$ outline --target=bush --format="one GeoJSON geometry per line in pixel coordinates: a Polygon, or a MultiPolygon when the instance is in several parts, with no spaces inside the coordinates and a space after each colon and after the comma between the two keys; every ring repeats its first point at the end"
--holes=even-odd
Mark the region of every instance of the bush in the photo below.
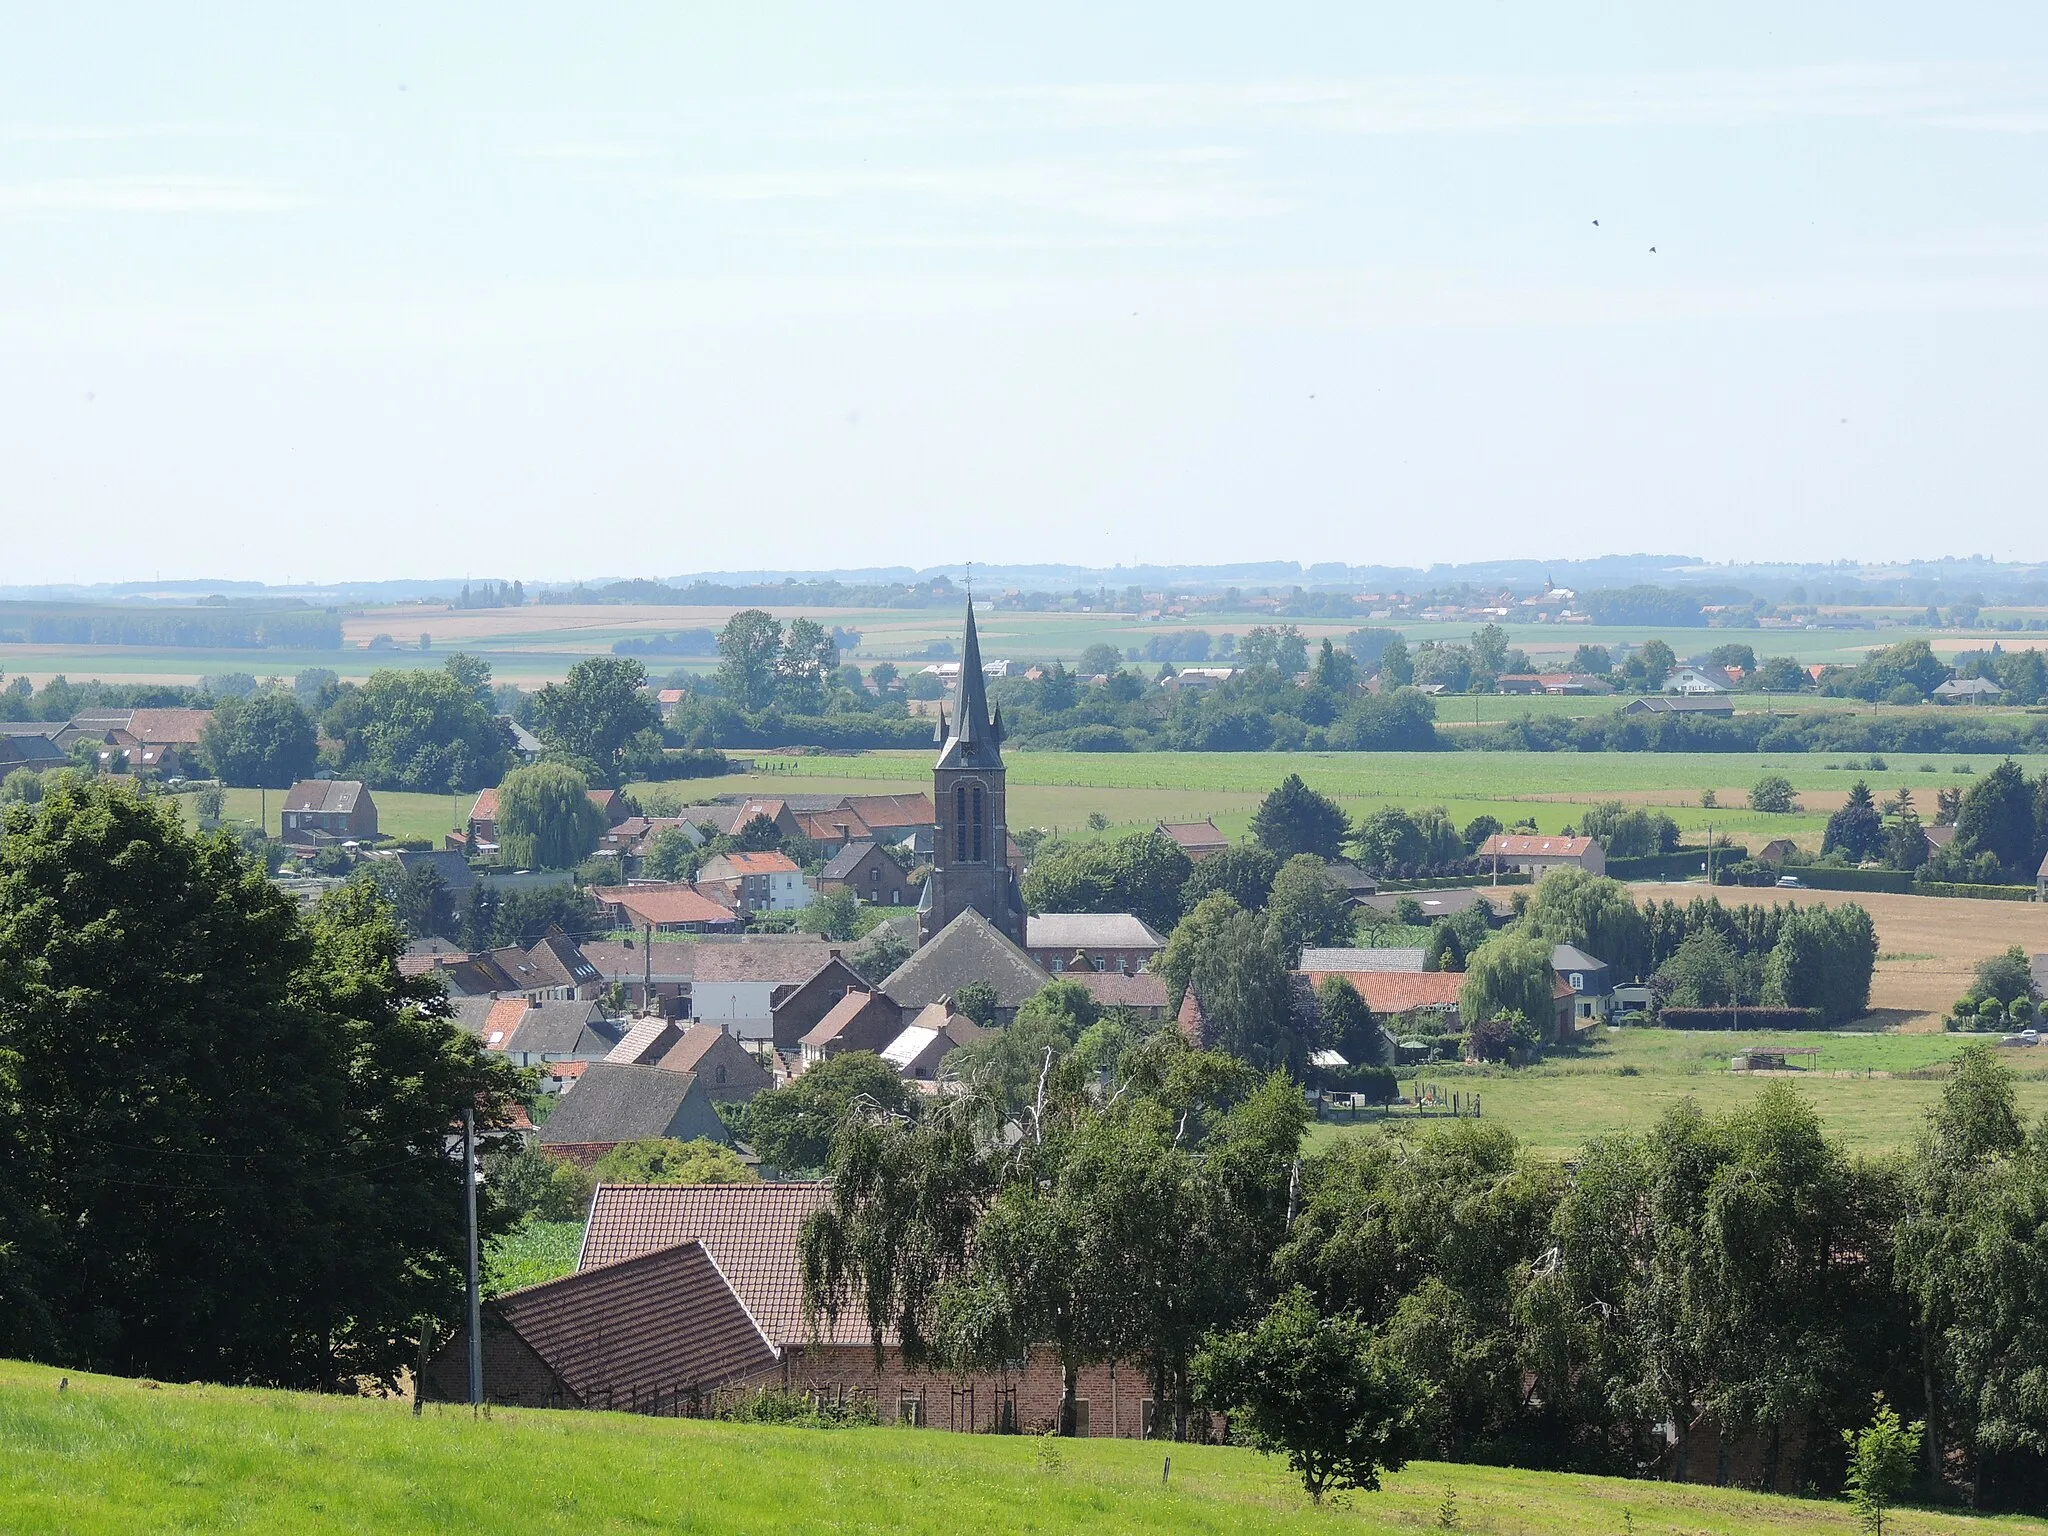
{"type": "Polygon", "coordinates": [[[1816,1008],[1762,1006],[1731,1007],[1666,1007],[1660,1013],[1656,1022],[1663,1027],[1678,1030],[1811,1030],[1824,1028],[1822,1009],[1816,1008]]]}
{"type": "Polygon", "coordinates": [[[1788,778],[1780,774],[1767,774],[1756,781],[1749,796],[1751,810],[1771,814],[1791,814],[1800,809],[1794,788],[1788,778]]]}
{"type": "Polygon", "coordinates": [[[719,1409],[716,1416],[723,1421],[815,1429],[872,1427],[881,1423],[875,1398],[864,1393],[836,1402],[822,1401],[803,1391],[765,1388],[742,1394],[719,1409]]]}

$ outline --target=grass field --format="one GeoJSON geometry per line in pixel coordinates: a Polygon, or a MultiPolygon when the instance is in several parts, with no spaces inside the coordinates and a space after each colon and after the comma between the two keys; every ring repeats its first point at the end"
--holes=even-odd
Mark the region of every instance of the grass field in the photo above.
{"type": "MultiPolygon", "coordinates": [[[[1579,814],[1575,807],[1616,798],[1663,807],[1688,831],[1714,830],[1753,843],[1785,835],[1817,848],[1827,816],[1857,778],[1865,779],[1880,797],[1906,786],[1931,822],[1936,788],[1969,783],[2002,760],[1992,755],[1888,756],[1883,771],[1844,766],[1868,761],[1856,754],[1570,753],[1180,753],[1090,754],[1013,751],[1008,756],[1011,824],[1082,832],[1090,812],[1101,811],[1114,833],[1166,819],[1213,818],[1227,834],[1243,833],[1261,797],[1291,771],[1336,799],[1355,817],[1382,804],[1444,805],[1460,825],[1483,813],[1508,823],[1532,815],[1543,832],[1555,833],[1579,814]],[[1784,817],[1747,811],[1747,790],[1766,772],[1784,773],[1803,794],[1803,811],[1784,817]],[[1700,803],[1710,789],[1720,805],[1711,811],[1700,803]]],[[[930,788],[928,751],[814,757],[760,755],[756,774],[689,783],[688,794],[871,792],[930,788]]],[[[2030,775],[2048,770],[2048,757],[2021,759],[2030,775]]]]}
{"type": "MultiPolygon", "coordinates": [[[[1944,1062],[1976,1036],[1836,1032],[1793,1035],[1626,1029],[1605,1030],[1587,1044],[1529,1068],[1475,1068],[1435,1065],[1404,1070],[1403,1092],[1412,1098],[1416,1080],[1479,1096],[1485,1120],[1507,1126],[1531,1149],[1545,1156],[1568,1157],[1600,1134],[1646,1129],[1672,1106],[1690,1097],[1708,1112],[1726,1111],[1753,1099],[1767,1083],[1789,1081],[1811,1100],[1832,1134],[1857,1153],[1883,1153],[1909,1144],[1941,1089],[1939,1078],[1898,1076],[1944,1062]],[[1820,1047],[1815,1067],[1783,1076],[1730,1073],[1729,1058],[1737,1049],[1767,1043],[1820,1047]]],[[[2023,1074],[2018,1087],[2021,1109],[2031,1117],[2048,1112],[2048,1049],[2011,1053],[2007,1057],[2023,1074]]],[[[1312,1129],[1312,1146],[1342,1135],[1375,1133],[1382,1123],[1415,1124],[1411,1115],[1398,1114],[1390,1121],[1337,1119],[1312,1129]]]]}
{"type": "MultiPolygon", "coordinates": [[[[1049,1446],[1034,1439],[891,1429],[812,1431],[583,1413],[496,1409],[487,1421],[444,1407],[416,1419],[402,1402],[129,1381],[0,1362],[0,1522],[8,1532],[106,1536],[171,1531],[370,1533],[674,1531],[734,1536],[762,1533],[1099,1533],[1103,1536],[1258,1536],[1270,1532],[1341,1530],[1379,1536],[1439,1528],[1438,1513],[1454,1493],[1459,1529],[1501,1536],[1761,1536],[1790,1530],[1848,1535],[1858,1527],[1847,1505],[1689,1486],[1421,1462],[1387,1478],[1384,1492],[1352,1494],[1313,1510],[1282,1463],[1237,1449],[1094,1439],[1049,1446]]],[[[2041,1531],[2040,1522],[1898,1511],[1887,1525],[1900,1536],[2041,1531]]]]}
{"type": "MultiPolygon", "coordinates": [[[[393,838],[426,838],[439,848],[446,833],[462,824],[475,795],[420,794],[390,791],[373,791],[373,798],[378,809],[380,833],[393,838]]],[[[281,811],[287,792],[279,790],[228,789],[223,812],[226,820],[255,824],[260,820],[265,831],[274,837],[281,833],[281,811]]],[[[195,797],[187,795],[175,797],[189,823],[196,824],[195,797]]]]}

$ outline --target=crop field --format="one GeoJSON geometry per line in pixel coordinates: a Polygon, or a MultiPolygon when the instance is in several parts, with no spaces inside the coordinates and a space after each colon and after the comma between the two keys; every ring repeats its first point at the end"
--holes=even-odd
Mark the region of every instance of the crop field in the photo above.
{"type": "MultiPolygon", "coordinates": [[[[1687,832],[1715,831],[1752,844],[1784,835],[1817,849],[1826,819],[1855,779],[1865,779],[1880,798],[1903,786],[1912,790],[1925,818],[1931,821],[1936,788],[1967,783],[2002,760],[1993,756],[1888,757],[1882,771],[1862,767],[1866,759],[1845,754],[1477,753],[1177,753],[1093,754],[1009,752],[1010,822],[1085,835],[1091,812],[1105,816],[1112,834],[1170,819],[1212,818],[1231,836],[1244,832],[1261,797],[1291,771],[1338,800],[1354,818],[1381,805],[1444,806],[1460,825],[1483,813],[1508,823],[1532,816],[1543,833],[1558,833],[1587,804],[1614,799],[1665,808],[1687,832]],[[1765,772],[1783,773],[1805,797],[1799,814],[1767,815],[1746,809],[1748,789],[1765,772]],[[1704,791],[1712,791],[1719,808],[1702,805],[1704,791]]],[[[692,782],[686,793],[699,798],[735,792],[837,793],[930,788],[928,752],[874,752],[851,756],[761,755],[755,774],[692,782]]],[[[2048,768],[2048,758],[2021,759],[2031,775],[2048,768]]]]}
{"type": "MultiPolygon", "coordinates": [[[[1770,1082],[1790,1082],[1813,1103],[1831,1133],[1856,1153],[1879,1154],[1908,1145],[1942,1090],[1938,1074],[1904,1076],[1937,1066],[1978,1036],[1841,1032],[1787,1034],[1699,1032],[1620,1028],[1601,1031],[1587,1043],[1532,1067],[1514,1069],[1434,1065],[1403,1069],[1403,1092],[1412,1097],[1416,1081],[1427,1081],[1468,1098],[1477,1092],[1485,1121],[1506,1125],[1531,1150],[1548,1157],[1569,1157],[1598,1135],[1647,1129],[1670,1107],[1691,1098],[1706,1112],[1725,1112],[1749,1101],[1770,1082]],[[1765,1043],[1820,1047],[1816,1065],[1782,1075],[1731,1073],[1728,1059],[1739,1049],[1765,1043]]],[[[2003,1053],[2022,1074],[2017,1090],[2021,1109],[2031,1118],[2048,1112],[2048,1058],[2048,1048],[2003,1053]]],[[[1411,1111],[1382,1122],[1368,1114],[1356,1122],[1341,1118],[1320,1123],[1311,1132],[1312,1145],[1345,1135],[1376,1133],[1381,1125],[1415,1126],[1411,1111]]]]}
{"type": "MultiPolygon", "coordinates": [[[[514,609],[453,609],[440,604],[406,603],[344,612],[342,650],[322,651],[0,644],[0,673],[27,675],[39,683],[59,673],[77,680],[188,682],[227,671],[286,677],[319,666],[357,680],[376,668],[435,666],[457,649],[489,658],[499,679],[531,687],[561,677],[579,656],[606,652],[619,639],[682,630],[721,627],[734,610],[729,606],[532,604],[514,609]],[[367,648],[387,636],[390,648],[367,648]]],[[[1509,621],[1502,625],[1539,667],[1561,666],[1579,645],[1637,645],[1661,637],[1682,657],[1730,640],[1751,645],[1760,655],[1790,655],[1805,663],[1855,663],[1872,648],[1920,637],[1944,655],[1986,647],[1994,639],[2009,648],[2048,644],[2048,634],[1927,629],[1900,613],[1886,629],[1712,630],[1699,628],[1607,627],[1509,621]]],[[[1090,645],[1103,643],[1144,654],[1152,640],[1194,630],[1240,636],[1255,625],[1293,622],[1313,642],[1340,640],[1370,620],[1286,620],[1251,611],[1148,618],[1130,613],[982,611],[978,613],[986,656],[1020,661],[1074,660],[1090,645]]],[[[770,604],[768,609],[784,620],[804,614],[862,636],[845,658],[856,663],[921,658],[934,642],[958,643],[961,613],[952,607],[924,609],[822,609],[770,604]]],[[[1378,621],[1402,632],[1409,642],[1467,640],[1482,619],[1449,622],[1378,621]]],[[[1507,705],[1590,713],[1602,700],[1521,701],[1483,700],[1483,711],[1507,705]]],[[[650,657],[650,671],[703,670],[713,658],[650,657]]],[[[1515,710],[1481,718],[1516,718],[1515,710]]]]}
{"type": "MultiPolygon", "coordinates": [[[[1242,1449],[1098,1439],[1063,1441],[886,1428],[820,1431],[606,1414],[495,1408],[487,1419],[453,1407],[431,1407],[417,1419],[406,1402],[125,1380],[0,1361],[0,1503],[8,1532],[106,1536],[177,1529],[361,1533],[690,1531],[740,1536],[810,1536],[814,1533],[1075,1533],[1092,1536],[1241,1536],[1333,1530],[1380,1536],[1437,1528],[1450,1495],[1462,1529],[1502,1536],[1763,1536],[1788,1530],[1846,1536],[1858,1528],[1848,1505],[1706,1487],[1421,1462],[1386,1478],[1383,1492],[1343,1495],[1314,1510],[1282,1463],[1242,1449]]],[[[2037,1521],[1901,1511],[1886,1521],[1896,1536],[1994,1536],[2042,1529],[2037,1521]]]]}

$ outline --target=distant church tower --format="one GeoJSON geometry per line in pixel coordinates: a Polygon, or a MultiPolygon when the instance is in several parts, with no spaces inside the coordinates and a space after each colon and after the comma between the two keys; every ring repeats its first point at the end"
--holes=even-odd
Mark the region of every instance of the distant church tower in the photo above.
{"type": "Polygon", "coordinates": [[[1001,753],[1002,727],[1000,712],[989,709],[971,598],[950,731],[942,704],[935,737],[941,749],[934,767],[935,840],[933,869],[919,905],[919,943],[928,942],[965,910],[973,908],[1020,948],[1024,941],[1024,911],[1016,877],[1007,858],[1006,771],[1001,753]]]}

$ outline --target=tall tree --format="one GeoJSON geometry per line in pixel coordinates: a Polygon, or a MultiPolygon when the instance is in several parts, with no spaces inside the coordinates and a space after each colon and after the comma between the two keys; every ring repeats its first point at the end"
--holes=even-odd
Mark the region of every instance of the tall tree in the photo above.
{"type": "Polygon", "coordinates": [[[1517,1015],[1536,1027],[1546,1040],[1552,1037],[1556,1004],[1553,993],[1554,973],[1550,963],[1551,945],[1545,940],[1509,931],[1489,939],[1468,957],[1465,980],[1460,993],[1460,1010],[1468,1029],[1501,1016],[1517,1015]]]}
{"type": "Polygon", "coordinates": [[[659,730],[660,716],[653,699],[645,690],[645,667],[633,658],[617,656],[586,657],[571,667],[564,683],[547,685],[535,695],[530,706],[538,733],[549,745],[590,763],[614,787],[621,785],[629,743],[642,732],[659,730]]]}
{"type": "Polygon", "coordinates": [[[1251,830],[1256,841],[1283,860],[1305,852],[1330,860],[1338,859],[1351,830],[1348,818],[1335,801],[1308,787],[1298,774],[1290,773],[1263,801],[1254,816],[1251,830]]]}
{"type": "Polygon", "coordinates": [[[338,767],[344,776],[364,779],[373,788],[435,793],[474,789],[499,780],[509,760],[508,744],[490,710],[448,672],[379,670],[360,687],[343,686],[322,720],[323,733],[342,742],[338,767]]]}
{"type": "Polygon", "coordinates": [[[498,831],[501,858],[512,865],[548,869],[570,869],[591,853],[604,829],[604,817],[589,797],[589,786],[583,775],[562,763],[543,761],[513,770],[505,776],[498,793],[498,831]]]}
{"type": "Polygon", "coordinates": [[[1824,832],[1822,853],[1839,852],[1853,864],[1879,856],[1885,846],[1885,836],[1883,821],[1867,783],[1859,778],[1852,786],[1843,806],[1831,815],[1824,832]]]}
{"type": "Polygon", "coordinates": [[[1571,944],[1605,961],[1617,977],[1642,977],[1651,969],[1648,923],[1623,883],[1581,870],[1558,870],[1546,875],[1535,887],[1524,914],[1524,926],[1551,945],[1571,944]]]}
{"type": "Polygon", "coordinates": [[[812,619],[800,617],[788,624],[777,665],[777,699],[787,711],[803,714],[822,714],[828,684],[838,666],[839,651],[831,633],[812,619]]]}
{"type": "Polygon", "coordinates": [[[2009,876],[2022,877],[2035,873],[2030,863],[2035,843],[2033,796],[2018,765],[2008,759],[1972,785],[1964,795],[1956,821],[1955,849],[1966,859],[1987,853],[1994,855],[2009,876]]]}
{"type": "Polygon", "coordinates": [[[222,699],[201,733],[200,749],[214,776],[229,786],[285,788],[312,774],[318,760],[318,744],[312,722],[293,695],[282,691],[265,691],[244,699],[222,699]]]}
{"type": "Polygon", "coordinates": [[[1268,850],[1255,844],[1237,844],[1211,854],[1195,864],[1180,893],[1183,910],[1190,910],[1211,892],[1223,891],[1248,910],[1259,910],[1265,907],[1281,862],[1268,850]]]}
{"type": "Polygon", "coordinates": [[[1298,854],[1282,865],[1274,881],[1266,911],[1268,926],[1282,959],[1293,969],[1305,947],[1347,944],[1353,936],[1353,920],[1344,896],[1332,882],[1321,859],[1309,854],[1298,854]]]}
{"type": "Polygon", "coordinates": [[[747,609],[734,614],[719,633],[718,646],[722,661],[718,676],[722,692],[735,707],[749,712],[764,709],[773,701],[776,679],[776,664],[782,650],[783,636],[781,624],[763,609],[747,609]]]}

